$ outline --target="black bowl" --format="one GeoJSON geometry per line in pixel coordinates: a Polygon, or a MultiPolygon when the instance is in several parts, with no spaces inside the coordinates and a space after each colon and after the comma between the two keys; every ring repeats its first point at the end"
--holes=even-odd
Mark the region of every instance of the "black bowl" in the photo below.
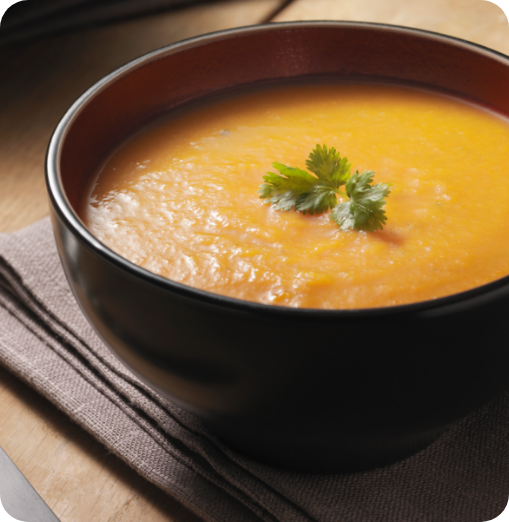
{"type": "Polygon", "coordinates": [[[433,33],[385,25],[333,22],[305,22],[249,27],[202,36],[161,49],[120,68],[87,91],[68,111],[54,133],[47,155],[47,183],[51,201],[51,215],[58,247],[69,283],[87,318],[107,345],[139,377],[173,401],[199,416],[227,443],[244,454],[273,465],[308,471],[350,471],[376,467],[401,459],[426,446],[451,423],[491,400],[508,387],[509,337],[505,322],[509,319],[509,278],[449,297],[409,305],[365,310],[338,310],[294,309],[253,303],[216,295],[175,283],[135,266],[100,243],[79,220],[76,209],[88,179],[107,155],[136,130],[167,111],[212,94],[259,83],[319,77],[400,82],[451,93],[509,115],[509,57],[470,43],[433,33]]]}

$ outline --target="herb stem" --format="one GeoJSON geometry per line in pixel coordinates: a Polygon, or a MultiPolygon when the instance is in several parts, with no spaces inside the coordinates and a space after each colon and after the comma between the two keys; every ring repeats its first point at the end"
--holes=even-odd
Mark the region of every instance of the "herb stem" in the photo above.
{"type": "Polygon", "coordinates": [[[334,192],[338,194],[342,197],[348,199],[349,199],[348,196],[344,193],[336,189],[333,189],[334,192]]]}

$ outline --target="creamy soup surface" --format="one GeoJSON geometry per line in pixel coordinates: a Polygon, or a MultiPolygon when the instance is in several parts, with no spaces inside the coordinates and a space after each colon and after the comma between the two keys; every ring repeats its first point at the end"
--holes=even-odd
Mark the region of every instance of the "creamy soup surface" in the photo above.
{"type": "Polygon", "coordinates": [[[294,307],[344,309],[389,306],[437,298],[476,287],[509,274],[509,122],[481,108],[446,96],[410,88],[390,85],[329,83],[274,87],[228,96],[183,110],[161,120],[134,136],[103,165],[80,209],[80,216],[93,234],[114,251],[141,267],[177,282],[223,295],[269,304],[294,307]],[[316,143],[334,147],[352,163],[352,171],[375,170],[375,182],[394,184],[385,208],[388,220],[382,232],[341,231],[328,215],[306,216],[299,213],[276,211],[259,198],[258,189],[273,161],[305,169],[305,161],[316,143]]]}

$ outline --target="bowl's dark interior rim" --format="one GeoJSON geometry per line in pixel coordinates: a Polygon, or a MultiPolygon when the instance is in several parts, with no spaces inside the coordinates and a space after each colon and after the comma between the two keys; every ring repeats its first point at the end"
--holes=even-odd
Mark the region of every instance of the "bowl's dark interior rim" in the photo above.
{"type": "Polygon", "coordinates": [[[89,99],[112,83],[142,64],[144,65],[170,54],[206,44],[210,42],[232,38],[240,34],[288,29],[328,27],[372,27],[378,30],[413,34],[459,47],[463,47],[501,62],[509,66],[509,56],[483,46],[458,38],[424,30],[394,25],[364,22],[321,21],[273,23],[243,27],[215,32],[184,40],[146,54],[124,65],[103,78],[86,91],[69,109],[55,128],[48,147],[46,159],[46,179],[50,198],[57,212],[74,234],[104,259],[120,268],[128,275],[140,279],[161,289],[165,289],[194,301],[207,303],[241,312],[273,315],[280,318],[301,316],[312,320],[414,313],[433,313],[433,309],[446,307],[453,311],[468,306],[467,302],[472,299],[478,304],[482,301],[491,299],[494,294],[506,294],[509,290],[509,275],[494,281],[466,291],[435,299],[406,304],[375,308],[353,309],[325,309],[285,307],[248,301],[212,293],[175,282],[151,272],[129,261],[113,251],[97,239],[87,228],[73,209],[63,189],[59,167],[61,150],[68,129],[78,115],[86,106],[89,99]]]}

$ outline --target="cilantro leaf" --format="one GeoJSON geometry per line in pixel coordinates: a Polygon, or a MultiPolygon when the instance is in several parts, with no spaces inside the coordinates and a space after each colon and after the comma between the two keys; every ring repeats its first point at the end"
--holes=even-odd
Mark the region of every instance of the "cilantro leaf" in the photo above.
{"type": "Polygon", "coordinates": [[[350,170],[351,164],[349,164],[347,158],[340,158],[340,155],[333,146],[328,151],[326,146],[317,145],[312,151],[306,161],[306,165],[310,171],[314,173],[319,179],[329,183],[336,189],[345,184],[350,176],[350,170]]]}
{"type": "Polygon", "coordinates": [[[305,171],[297,168],[288,167],[276,162],[272,166],[279,171],[281,175],[269,172],[263,178],[266,183],[261,185],[259,190],[260,198],[267,199],[266,203],[272,204],[276,210],[288,211],[296,207],[298,197],[312,190],[316,178],[315,178],[305,171]]]}
{"type": "Polygon", "coordinates": [[[333,148],[328,149],[324,146],[317,145],[310,154],[306,164],[316,177],[303,170],[286,166],[279,163],[273,163],[273,167],[278,170],[280,174],[270,172],[263,178],[266,183],[260,186],[259,197],[274,205],[274,209],[288,211],[294,209],[305,214],[320,214],[334,207],[337,203],[338,188],[346,183],[350,175],[350,166],[346,158],[341,159],[338,152],[333,148]]]}
{"type": "Polygon", "coordinates": [[[374,175],[374,171],[366,171],[361,174],[357,171],[346,183],[346,191],[349,201],[337,205],[332,211],[330,217],[339,225],[342,230],[350,230],[354,229],[359,230],[372,231],[381,230],[387,219],[385,212],[383,209],[386,203],[385,199],[390,193],[390,184],[381,184],[371,185],[374,175]]]}
{"type": "Polygon", "coordinates": [[[311,190],[300,195],[296,200],[295,209],[300,212],[312,215],[317,214],[321,214],[337,205],[337,199],[335,191],[326,185],[325,184],[315,183],[311,190]]]}
{"type": "Polygon", "coordinates": [[[372,184],[374,172],[366,171],[361,174],[357,172],[351,177],[350,172],[351,165],[346,158],[341,158],[336,148],[316,145],[305,164],[314,176],[302,169],[290,167],[276,162],[272,165],[280,174],[269,172],[262,179],[266,182],[259,187],[260,198],[273,205],[276,210],[288,211],[292,209],[307,214],[320,214],[332,208],[331,218],[344,230],[358,230],[375,231],[383,228],[387,218],[384,211],[385,199],[390,193],[389,184],[372,184]],[[349,200],[338,205],[337,194],[349,200]],[[345,184],[346,194],[338,190],[345,184]]]}

